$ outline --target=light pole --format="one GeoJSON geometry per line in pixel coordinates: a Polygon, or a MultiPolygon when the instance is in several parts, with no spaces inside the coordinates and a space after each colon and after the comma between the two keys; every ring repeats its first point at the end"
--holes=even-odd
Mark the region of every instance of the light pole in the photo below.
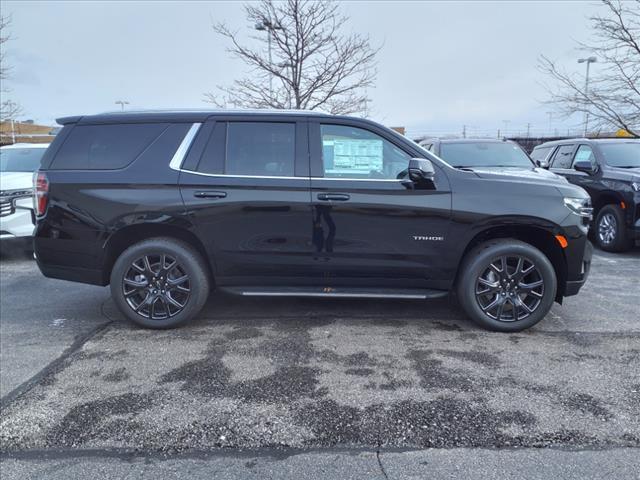
{"type": "MultiPolygon", "coordinates": [[[[592,56],[592,57],[578,59],[578,63],[586,63],[585,89],[585,97],[588,99],[589,76],[590,64],[597,62],[597,58],[592,56]]],[[[588,110],[585,111],[584,128],[584,137],[587,137],[588,128],[589,114],[588,110]]]]}
{"type": "Polygon", "coordinates": [[[10,121],[11,125],[11,132],[12,144],[15,144],[15,125],[14,121],[15,111],[14,111],[16,104],[12,101],[10,100],[6,102],[7,109],[10,116],[11,115],[10,121]]]}
{"type": "Polygon", "coordinates": [[[504,134],[503,132],[504,137],[507,137],[508,135],[508,129],[510,121],[511,120],[503,120],[504,126],[504,134]]]}
{"type": "MultiPolygon", "coordinates": [[[[267,31],[268,37],[268,57],[270,69],[272,69],[271,37],[273,30],[280,30],[283,28],[281,26],[273,23],[268,19],[264,18],[261,23],[255,23],[255,29],[259,31],[267,31]]],[[[273,97],[273,75],[271,71],[269,73],[269,89],[270,97],[273,97]]]]}
{"type": "Polygon", "coordinates": [[[548,128],[549,136],[553,135],[552,134],[552,122],[553,112],[549,112],[546,112],[548,116],[548,128]]]}
{"type": "Polygon", "coordinates": [[[125,105],[129,105],[129,102],[125,100],[118,100],[113,103],[121,105],[122,111],[124,111],[124,107],[125,105]]]}

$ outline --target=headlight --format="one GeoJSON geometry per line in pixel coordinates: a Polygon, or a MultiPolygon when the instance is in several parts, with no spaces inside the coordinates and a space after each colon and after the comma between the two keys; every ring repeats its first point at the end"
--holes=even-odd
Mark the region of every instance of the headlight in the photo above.
{"type": "Polygon", "coordinates": [[[631,185],[633,190],[637,192],[640,191],[640,182],[632,182],[631,185]]]}
{"type": "Polygon", "coordinates": [[[593,210],[591,206],[591,202],[590,198],[584,198],[564,197],[564,202],[565,206],[575,214],[582,217],[591,218],[593,210]]]}

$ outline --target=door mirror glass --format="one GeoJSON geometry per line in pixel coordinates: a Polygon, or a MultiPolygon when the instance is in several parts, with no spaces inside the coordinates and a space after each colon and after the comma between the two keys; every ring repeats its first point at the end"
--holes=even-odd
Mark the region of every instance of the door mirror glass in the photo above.
{"type": "Polygon", "coordinates": [[[593,166],[591,162],[587,161],[581,161],[583,160],[574,162],[574,169],[577,171],[583,172],[591,175],[591,174],[595,173],[594,167],[593,166]]]}

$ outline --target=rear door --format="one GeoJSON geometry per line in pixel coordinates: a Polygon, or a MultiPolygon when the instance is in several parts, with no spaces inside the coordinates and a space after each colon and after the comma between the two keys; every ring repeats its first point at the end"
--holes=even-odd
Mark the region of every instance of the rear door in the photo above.
{"type": "Polygon", "coordinates": [[[188,212],[215,263],[217,283],[229,285],[277,285],[310,280],[311,256],[311,227],[309,161],[307,122],[303,117],[278,115],[271,117],[218,116],[203,124],[183,164],[180,179],[181,192],[188,212]]]}
{"type": "Polygon", "coordinates": [[[326,285],[413,287],[437,287],[437,281],[443,277],[441,260],[450,221],[451,193],[447,176],[436,166],[436,188],[432,190],[411,189],[406,182],[407,169],[411,153],[385,131],[361,122],[335,119],[310,120],[310,145],[312,154],[311,185],[314,224],[313,237],[314,260],[324,269],[326,285]]]}
{"type": "Polygon", "coordinates": [[[575,144],[569,144],[565,145],[562,145],[557,148],[550,160],[550,170],[557,174],[562,175],[570,179],[572,170],[572,163],[575,150],[575,144]]]}

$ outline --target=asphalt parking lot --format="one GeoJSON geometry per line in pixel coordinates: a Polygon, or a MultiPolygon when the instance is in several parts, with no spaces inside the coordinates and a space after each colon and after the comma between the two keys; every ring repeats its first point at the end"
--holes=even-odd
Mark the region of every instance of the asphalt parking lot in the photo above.
{"type": "Polygon", "coordinates": [[[151,469],[140,457],[158,458],[165,476],[169,478],[177,458],[189,462],[192,479],[198,477],[203,462],[215,463],[221,472],[242,471],[238,478],[284,478],[284,465],[293,479],[314,455],[326,478],[339,469],[341,478],[421,478],[427,474],[471,471],[492,466],[530,468],[527,478],[543,478],[551,474],[580,478],[586,467],[621,478],[638,478],[637,457],[640,435],[640,248],[625,254],[595,253],[591,277],[580,295],[555,306],[545,320],[531,330],[516,334],[489,333],[472,324],[447,300],[423,302],[236,298],[214,294],[198,321],[176,331],[143,331],[125,322],[110,301],[108,289],[46,279],[22,252],[4,252],[0,261],[0,391],[2,398],[0,445],[4,473],[17,478],[49,472],[51,478],[79,475],[78,464],[69,460],[78,456],[94,457],[94,469],[114,472],[113,458],[127,457],[130,468],[151,469]],[[572,471],[554,471],[552,457],[567,455],[573,463],[572,471]],[[348,455],[349,469],[341,470],[345,451],[348,455]]]}

